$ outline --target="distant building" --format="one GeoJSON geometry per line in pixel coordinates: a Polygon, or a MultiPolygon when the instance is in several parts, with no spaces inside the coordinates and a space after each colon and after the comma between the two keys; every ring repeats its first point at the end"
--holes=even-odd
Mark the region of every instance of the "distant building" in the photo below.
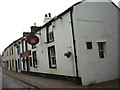
{"type": "Polygon", "coordinates": [[[3,67],[9,69],[7,70],[17,71],[18,66],[17,68],[18,62],[17,58],[16,60],[17,57],[16,52],[17,54],[16,47],[16,43],[20,43],[18,42],[25,37],[25,36],[29,34],[28,31],[27,33],[23,33],[23,37],[22,37],[17,40],[16,40],[10,44],[7,48],[5,48],[3,52],[3,57],[2,55],[3,59],[3,67]]]}

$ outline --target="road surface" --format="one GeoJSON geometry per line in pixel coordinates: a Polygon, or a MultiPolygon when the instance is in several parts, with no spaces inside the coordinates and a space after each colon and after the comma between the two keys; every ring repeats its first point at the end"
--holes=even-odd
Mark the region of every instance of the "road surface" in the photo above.
{"type": "MultiPolygon", "coordinates": [[[[9,89],[14,88],[18,89],[16,88],[20,89],[19,88],[23,89],[21,88],[29,89],[33,89],[37,90],[37,88],[36,88],[21,81],[6,74],[2,73],[2,75],[0,77],[2,77],[2,85],[1,83],[3,90],[5,89],[3,88],[11,88],[9,89]]],[[[1,74],[1,69],[0,72],[1,74]]]]}

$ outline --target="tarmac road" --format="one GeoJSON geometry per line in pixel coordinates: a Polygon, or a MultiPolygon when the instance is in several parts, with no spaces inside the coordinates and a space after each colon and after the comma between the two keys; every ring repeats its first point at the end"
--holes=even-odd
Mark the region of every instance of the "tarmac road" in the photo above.
{"type": "MultiPolygon", "coordinates": [[[[18,89],[20,88],[21,90],[22,88],[27,89],[35,89],[36,90],[35,87],[32,86],[25,83],[21,81],[6,74],[2,73],[2,89],[4,90],[6,88],[12,88],[15,89],[13,88],[18,89]]],[[[1,71],[0,70],[0,72],[1,72],[1,71]]]]}

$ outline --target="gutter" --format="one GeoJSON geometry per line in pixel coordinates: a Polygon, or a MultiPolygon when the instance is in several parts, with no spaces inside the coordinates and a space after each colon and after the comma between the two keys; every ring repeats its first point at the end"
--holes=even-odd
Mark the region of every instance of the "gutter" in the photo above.
{"type": "Polygon", "coordinates": [[[73,6],[70,11],[71,24],[72,30],[73,41],[74,51],[75,64],[76,76],[76,85],[82,85],[81,78],[80,76],[79,78],[78,67],[77,57],[76,48],[76,43],[74,31],[73,18],[73,6]]]}

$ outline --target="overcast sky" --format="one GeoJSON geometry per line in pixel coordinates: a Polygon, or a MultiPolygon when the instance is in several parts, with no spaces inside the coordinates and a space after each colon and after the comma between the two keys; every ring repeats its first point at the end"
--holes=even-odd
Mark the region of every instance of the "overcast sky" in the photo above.
{"type": "MultiPolygon", "coordinates": [[[[30,28],[34,23],[34,22],[38,23],[35,25],[39,26],[43,25],[44,15],[47,13],[51,13],[53,18],[55,16],[56,16],[67,9],[68,8],[72,5],[81,0],[0,0],[0,53],[10,44],[17,39],[21,37],[23,32],[30,32],[30,28]]],[[[118,5],[119,0],[111,0],[118,5]]]]}

